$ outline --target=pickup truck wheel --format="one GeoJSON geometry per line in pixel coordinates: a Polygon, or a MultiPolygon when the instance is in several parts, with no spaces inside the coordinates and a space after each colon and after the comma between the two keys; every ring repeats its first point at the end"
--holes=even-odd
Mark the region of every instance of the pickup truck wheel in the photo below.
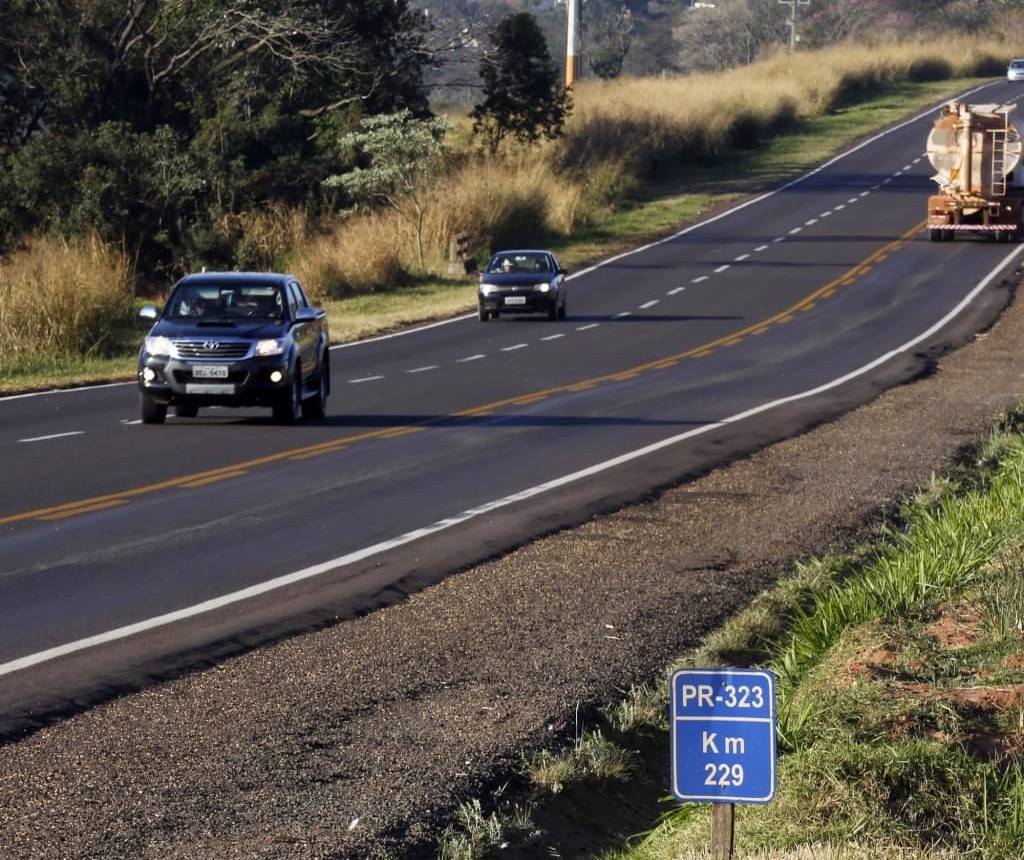
{"type": "Polygon", "coordinates": [[[167,405],[157,402],[152,395],[144,393],[140,393],[140,407],[141,417],[144,424],[161,424],[165,421],[167,410],[167,405]]]}
{"type": "Polygon", "coordinates": [[[273,407],[273,418],[276,423],[286,425],[293,425],[297,423],[300,414],[301,396],[301,384],[300,371],[296,369],[293,376],[293,382],[288,392],[283,392],[281,398],[273,407]]]}
{"type": "Polygon", "coordinates": [[[322,366],[317,378],[317,391],[314,396],[302,402],[302,415],[305,420],[322,420],[326,415],[326,407],[329,388],[329,364],[325,354],[322,366]]]}

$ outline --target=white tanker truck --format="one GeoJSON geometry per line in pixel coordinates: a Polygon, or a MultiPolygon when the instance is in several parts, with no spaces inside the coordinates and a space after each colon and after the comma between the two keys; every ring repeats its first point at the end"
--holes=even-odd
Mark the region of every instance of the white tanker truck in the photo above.
{"type": "Polygon", "coordinates": [[[1005,242],[1021,239],[1024,192],[1024,177],[1015,174],[1024,153],[1024,127],[1012,114],[1017,105],[978,104],[972,105],[954,101],[943,105],[927,140],[927,156],[937,173],[932,178],[939,186],[939,192],[929,197],[927,224],[931,241],[953,240],[958,232],[985,233],[1005,242]]]}

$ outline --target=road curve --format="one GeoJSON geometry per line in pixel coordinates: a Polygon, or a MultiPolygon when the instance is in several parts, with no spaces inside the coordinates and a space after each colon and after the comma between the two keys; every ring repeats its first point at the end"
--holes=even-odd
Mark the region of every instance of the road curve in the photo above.
{"type": "MultiPolygon", "coordinates": [[[[991,320],[1007,298],[999,284],[1023,250],[974,240],[931,245],[921,231],[930,173],[922,152],[930,111],[859,145],[798,180],[667,238],[572,275],[568,320],[501,319],[484,325],[469,317],[336,349],[332,359],[334,388],[327,421],[290,428],[274,426],[260,411],[216,411],[156,428],[138,424],[133,386],[118,385],[0,400],[0,452],[6,477],[0,519],[0,728],[9,731],[226,653],[393,602],[450,572],[699,473],[858,405],[919,372],[927,356],[961,343],[991,320]]],[[[984,100],[997,101],[1005,85],[985,87],[984,100]]]]}

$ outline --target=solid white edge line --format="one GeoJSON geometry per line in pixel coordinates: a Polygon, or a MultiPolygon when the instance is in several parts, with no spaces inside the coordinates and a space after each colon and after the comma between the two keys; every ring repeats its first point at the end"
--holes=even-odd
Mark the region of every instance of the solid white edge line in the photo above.
{"type": "Polygon", "coordinates": [[[114,387],[137,384],[135,380],[130,381],[107,383],[70,388],[57,388],[39,391],[35,391],[18,394],[0,396],[0,402],[24,399],[60,394],[70,394],[104,389],[114,387]]]}
{"type": "Polygon", "coordinates": [[[201,603],[26,656],[0,665],[0,676],[5,675],[84,650],[201,615],[333,571],[464,523],[481,516],[579,481],[727,425],[734,424],[784,405],[812,397],[840,386],[875,369],[895,357],[907,352],[939,331],[955,318],[1014,260],[1024,252],[1023,244],[1004,259],[943,317],[926,330],[901,346],[844,375],[814,388],[757,406],[727,418],[682,433],[544,483],[484,504],[451,517],[351,553],[201,603]]]}
{"type": "Polygon", "coordinates": [[[59,433],[36,437],[26,438],[16,440],[20,443],[32,443],[44,441],[48,441],[63,438],[80,435],[84,435],[85,431],[69,431],[65,432],[59,433]]]}

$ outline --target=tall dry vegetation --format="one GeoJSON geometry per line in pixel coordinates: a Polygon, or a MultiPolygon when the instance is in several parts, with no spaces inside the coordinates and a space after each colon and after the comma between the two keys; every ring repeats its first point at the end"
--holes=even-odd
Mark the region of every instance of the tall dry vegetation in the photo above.
{"type": "MultiPolygon", "coordinates": [[[[364,212],[314,226],[302,211],[283,208],[246,214],[220,226],[248,268],[292,269],[319,299],[394,288],[443,271],[451,235],[468,232],[477,257],[503,245],[546,243],[593,223],[618,205],[644,180],[689,164],[702,163],[733,147],[752,147],[801,119],[830,111],[892,82],[1002,75],[1008,58],[1020,52],[1010,35],[995,39],[953,38],[941,42],[843,46],[792,55],[786,52],[725,74],[581,82],[574,94],[575,108],[562,139],[531,148],[511,149],[492,157],[473,149],[466,120],[456,120],[451,170],[427,198],[424,233],[427,272],[419,272],[415,238],[409,225],[391,210],[364,212]]],[[[35,354],[80,355],[104,351],[129,298],[130,267],[124,255],[88,239],[65,243],[37,239],[24,252],[0,263],[0,370],[35,354]]]]}
{"type": "Polygon", "coordinates": [[[51,361],[112,354],[120,348],[119,335],[132,316],[132,264],[125,253],[92,236],[66,241],[35,237],[21,250],[0,261],[0,373],[8,372],[12,367],[41,366],[51,361]]]}
{"type": "MultiPolygon", "coordinates": [[[[501,245],[543,243],[592,222],[621,202],[640,182],[681,166],[704,162],[731,148],[753,146],[800,120],[834,110],[890,83],[1002,74],[1008,58],[1015,53],[1011,40],[962,38],[930,43],[906,43],[875,46],[851,45],[792,55],[786,52],[725,74],[581,82],[574,93],[575,108],[562,139],[532,149],[507,151],[494,158],[460,151],[457,167],[428,199],[425,236],[428,270],[442,272],[451,235],[468,232],[476,254],[485,256],[501,245]]],[[[415,247],[409,228],[388,212],[351,216],[324,235],[295,249],[291,268],[300,270],[315,294],[322,297],[401,285],[416,274],[415,247]]]]}

